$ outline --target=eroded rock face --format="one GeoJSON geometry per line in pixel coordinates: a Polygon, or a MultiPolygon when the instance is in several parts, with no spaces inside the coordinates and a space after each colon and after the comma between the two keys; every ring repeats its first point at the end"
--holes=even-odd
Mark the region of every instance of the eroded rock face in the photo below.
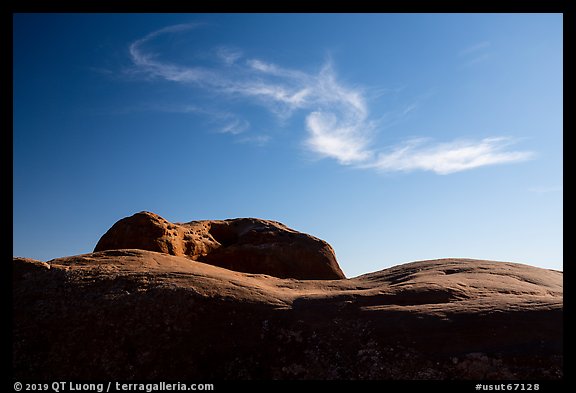
{"type": "Polygon", "coordinates": [[[308,280],[282,279],[268,275],[243,273],[193,261],[187,257],[134,249],[105,251],[51,260],[46,263],[20,258],[13,259],[13,369],[15,380],[151,380],[322,379],[486,379],[528,380],[557,379],[562,377],[563,273],[520,264],[466,259],[449,259],[413,262],[350,279],[332,280],[308,280]]]}
{"type": "Polygon", "coordinates": [[[139,249],[159,252],[176,256],[184,256],[194,260],[241,272],[266,274],[282,278],[311,279],[341,279],[345,277],[338,264],[332,247],[324,241],[309,235],[295,231],[278,222],[251,218],[243,218],[227,220],[216,220],[194,221],[187,223],[171,223],[156,214],[148,212],[140,212],[117,222],[104,234],[97,244],[94,252],[119,249],[139,249]]]}

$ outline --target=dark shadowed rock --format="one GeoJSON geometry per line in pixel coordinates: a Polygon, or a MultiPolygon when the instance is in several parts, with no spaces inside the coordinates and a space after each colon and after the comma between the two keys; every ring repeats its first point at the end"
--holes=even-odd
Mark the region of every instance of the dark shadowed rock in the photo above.
{"type": "Polygon", "coordinates": [[[50,269],[50,265],[44,262],[29,258],[18,257],[14,257],[13,259],[12,272],[14,281],[15,280],[21,279],[28,274],[37,272],[38,271],[50,269]]]}
{"type": "MultiPolygon", "coordinates": [[[[494,379],[525,380],[558,379],[562,374],[562,273],[519,264],[465,259],[449,259],[413,262],[350,279],[332,280],[283,279],[262,274],[242,273],[163,253],[123,248],[57,259],[48,262],[49,268],[26,259],[14,259],[14,270],[27,273],[14,275],[13,369],[15,380],[144,380],[293,379],[494,379]]],[[[227,243],[229,232],[216,235],[220,244],[227,243]]],[[[230,245],[239,241],[230,235],[230,245]]],[[[243,233],[240,228],[230,233],[243,233]]]]}
{"type": "Polygon", "coordinates": [[[338,264],[332,247],[324,241],[309,235],[295,231],[278,222],[252,218],[244,218],[225,220],[216,220],[194,221],[187,223],[171,223],[156,214],[148,212],[141,212],[117,221],[104,235],[97,244],[94,251],[101,251],[119,249],[140,249],[187,257],[191,259],[237,271],[249,273],[260,273],[282,278],[313,279],[341,279],[345,277],[338,264]]]}

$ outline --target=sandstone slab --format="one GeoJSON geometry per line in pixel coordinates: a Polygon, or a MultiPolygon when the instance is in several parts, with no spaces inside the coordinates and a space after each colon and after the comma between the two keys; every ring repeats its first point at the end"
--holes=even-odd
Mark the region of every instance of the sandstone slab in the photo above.
{"type": "Polygon", "coordinates": [[[414,262],[349,279],[329,280],[302,280],[235,271],[192,260],[188,257],[138,249],[118,249],[56,259],[43,263],[17,258],[13,262],[13,369],[15,378],[25,380],[150,380],[329,379],[491,379],[526,380],[557,379],[562,377],[563,297],[562,273],[521,264],[467,259],[446,259],[414,262]]]}

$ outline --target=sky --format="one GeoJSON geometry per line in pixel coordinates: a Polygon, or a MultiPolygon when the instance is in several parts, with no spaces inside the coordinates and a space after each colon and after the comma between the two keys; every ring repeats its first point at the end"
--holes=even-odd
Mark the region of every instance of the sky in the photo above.
{"type": "Polygon", "coordinates": [[[350,277],[417,260],[444,258],[472,258],[523,263],[556,270],[563,269],[563,65],[562,14],[470,14],[14,14],[13,24],[13,255],[44,260],[91,252],[100,237],[115,221],[140,211],[152,211],[173,222],[249,217],[275,220],[330,242],[345,274],[350,277]]]}

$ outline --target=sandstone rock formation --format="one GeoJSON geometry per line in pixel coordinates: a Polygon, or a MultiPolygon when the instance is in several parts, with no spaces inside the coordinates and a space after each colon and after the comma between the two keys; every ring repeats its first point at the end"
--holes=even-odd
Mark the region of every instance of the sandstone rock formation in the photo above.
{"type": "Polygon", "coordinates": [[[309,235],[295,231],[278,222],[251,218],[243,218],[227,220],[216,220],[194,221],[187,223],[171,223],[156,214],[148,212],[140,212],[117,222],[104,234],[95,247],[95,252],[118,249],[139,249],[159,252],[177,256],[184,256],[194,260],[237,271],[249,273],[260,273],[282,278],[311,279],[340,279],[345,277],[337,262],[332,247],[324,241],[309,235]]]}
{"type": "MultiPolygon", "coordinates": [[[[163,250],[177,252],[176,243],[165,242],[159,235],[157,245],[163,252],[129,249],[110,250],[40,262],[16,257],[13,261],[13,371],[15,380],[191,380],[200,381],[248,379],[505,379],[524,380],[559,379],[562,374],[562,273],[519,264],[467,259],[448,259],[413,262],[350,279],[330,280],[283,279],[263,274],[243,273],[194,261],[188,257],[170,255],[163,250]]],[[[226,244],[216,238],[206,229],[213,239],[199,244],[226,244]]],[[[229,222],[234,234],[244,233],[229,222]]],[[[242,220],[240,227],[253,225],[242,220]]]]}

